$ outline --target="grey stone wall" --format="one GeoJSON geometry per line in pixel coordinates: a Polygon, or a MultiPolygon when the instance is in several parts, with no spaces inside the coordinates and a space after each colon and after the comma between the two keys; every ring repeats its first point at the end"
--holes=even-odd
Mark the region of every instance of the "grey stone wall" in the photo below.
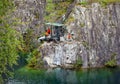
{"type": "Polygon", "coordinates": [[[71,15],[74,19],[73,23],[70,23],[68,27],[68,29],[73,31],[75,34],[76,40],[81,41],[84,46],[87,49],[82,53],[83,55],[81,56],[87,58],[82,60],[84,61],[89,60],[87,65],[91,67],[95,67],[102,66],[108,61],[110,61],[110,59],[116,59],[118,66],[120,63],[120,12],[119,7],[120,9],[120,3],[112,4],[111,4],[107,6],[103,7],[99,4],[97,3],[93,3],[92,5],[85,7],[79,5],[75,7],[74,11],[71,15]],[[86,53],[85,55],[84,53],[86,53]],[[116,56],[113,56],[114,55],[116,56]],[[112,58],[113,57],[115,58],[112,58]]]}
{"type": "Polygon", "coordinates": [[[16,7],[14,12],[14,16],[17,20],[18,21],[18,25],[17,25],[16,29],[22,33],[25,33],[27,29],[33,29],[33,30],[35,34],[39,34],[41,30],[41,27],[43,27],[43,23],[44,19],[43,20],[44,12],[44,11],[46,0],[14,0],[15,7],[16,7]]]}
{"type": "Polygon", "coordinates": [[[70,43],[69,42],[65,42],[57,44],[52,43],[50,44],[44,44],[43,43],[42,48],[40,48],[44,61],[48,61],[47,62],[50,67],[57,66],[63,66],[67,67],[73,65],[78,58],[79,57],[81,58],[82,62],[82,66],[83,68],[94,67],[99,67],[103,66],[109,61],[112,59],[115,59],[117,63],[117,65],[120,65],[120,12],[119,7],[120,9],[120,5],[119,3],[107,5],[104,7],[97,3],[92,3],[94,4],[85,7],[80,5],[75,6],[75,7],[70,17],[73,17],[73,22],[69,23],[67,26],[68,31],[72,31],[74,34],[74,41],[70,43]]]}
{"type": "Polygon", "coordinates": [[[81,51],[80,48],[80,44],[81,46],[80,42],[72,41],[74,42],[62,42],[58,44],[57,42],[57,44],[53,42],[50,43],[46,43],[46,42],[40,47],[40,51],[43,58],[43,61],[48,64],[46,65],[49,67],[56,67],[60,66],[61,67],[72,68],[74,64],[75,64],[77,59],[78,59],[78,55],[79,56],[81,51]]]}

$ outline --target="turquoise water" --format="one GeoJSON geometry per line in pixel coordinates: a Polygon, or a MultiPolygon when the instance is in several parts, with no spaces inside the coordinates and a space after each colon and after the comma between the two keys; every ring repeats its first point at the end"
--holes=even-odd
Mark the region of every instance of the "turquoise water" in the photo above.
{"type": "Polygon", "coordinates": [[[116,68],[117,69],[90,69],[76,70],[78,71],[72,70],[67,70],[58,68],[56,69],[40,70],[33,70],[25,68],[22,68],[16,71],[13,79],[9,79],[9,80],[7,84],[120,84],[120,69],[116,68]]]}

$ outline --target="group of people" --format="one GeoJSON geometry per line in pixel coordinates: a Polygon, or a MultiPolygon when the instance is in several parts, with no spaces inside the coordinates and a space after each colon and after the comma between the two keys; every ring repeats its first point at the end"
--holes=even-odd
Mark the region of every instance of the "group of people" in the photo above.
{"type": "MultiPolygon", "coordinates": [[[[45,37],[49,37],[51,33],[51,31],[49,27],[46,31],[45,29],[45,37]]],[[[67,36],[67,40],[72,40],[73,38],[71,33],[68,33],[67,36]]]]}
{"type": "MultiPolygon", "coordinates": [[[[50,28],[48,27],[45,31],[45,35],[44,36],[39,38],[38,40],[41,41],[46,40],[46,38],[49,39],[51,39],[51,33],[52,33],[50,28]]],[[[67,33],[65,37],[64,39],[64,37],[60,39],[62,40],[60,41],[63,41],[67,40],[68,41],[72,41],[73,39],[73,35],[71,33],[67,33]]]]}

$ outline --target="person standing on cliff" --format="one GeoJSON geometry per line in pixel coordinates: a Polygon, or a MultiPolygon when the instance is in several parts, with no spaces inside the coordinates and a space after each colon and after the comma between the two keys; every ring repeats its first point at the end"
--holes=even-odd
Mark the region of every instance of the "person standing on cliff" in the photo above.
{"type": "Polygon", "coordinates": [[[47,30],[45,30],[45,36],[46,38],[49,34],[47,30]]]}
{"type": "Polygon", "coordinates": [[[69,32],[67,37],[68,39],[68,41],[70,41],[72,40],[72,36],[69,32]]]}

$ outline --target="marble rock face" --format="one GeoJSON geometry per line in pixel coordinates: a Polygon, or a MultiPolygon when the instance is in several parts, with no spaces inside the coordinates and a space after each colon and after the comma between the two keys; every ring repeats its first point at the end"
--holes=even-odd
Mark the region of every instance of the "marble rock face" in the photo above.
{"type": "Polygon", "coordinates": [[[79,57],[82,61],[82,66],[83,68],[94,67],[99,67],[103,66],[109,61],[112,59],[115,59],[118,66],[119,65],[120,65],[120,23],[120,12],[119,7],[120,9],[120,5],[119,3],[107,5],[104,7],[97,3],[94,3],[90,5],[85,7],[80,5],[76,5],[70,16],[74,18],[73,22],[69,23],[67,26],[68,31],[72,31],[74,34],[74,41],[70,42],[62,42],[57,44],[53,43],[45,43],[43,44],[41,50],[40,48],[43,58],[43,60],[47,62],[48,66],[53,67],[59,66],[68,67],[73,67],[79,57]]]}

